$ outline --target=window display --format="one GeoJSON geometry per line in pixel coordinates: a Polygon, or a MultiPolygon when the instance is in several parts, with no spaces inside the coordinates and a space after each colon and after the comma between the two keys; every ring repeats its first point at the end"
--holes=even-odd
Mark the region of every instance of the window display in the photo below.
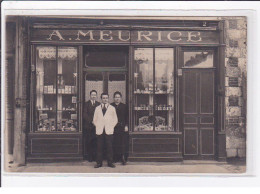
{"type": "Polygon", "coordinates": [[[174,65],[173,61],[174,57],[174,48],[136,48],[134,55],[135,64],[134,77],[134,115],[135,131],[173,131],[174,117],[174,65]]]}
{"type": "Polygon", "coordinates": [[[69,131],[73,132],[77,130],[77,49],[72,47],[37,47],[36,66],[36,122],[37,124],[36,131],[41,132],[69,131]]]}

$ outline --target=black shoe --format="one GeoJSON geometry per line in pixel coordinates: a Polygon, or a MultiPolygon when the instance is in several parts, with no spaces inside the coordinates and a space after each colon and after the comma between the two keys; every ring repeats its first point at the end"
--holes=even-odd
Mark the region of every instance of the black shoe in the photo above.
{"type": "Polygon", "coordinates": [[[94,168],[98,168],[102,167],[102,164],[97,163],[94,167],[94,168]]]}
{"type": "Polygon", "coordinates": [[[122,165],[126,165],[126,162],[124,154],[122,157],[122,165]]]}
{"type": "Polygon", "coordinates": [[[108,167],[115,168],[116,166],[112,163],[108,163],[108,167]]]}

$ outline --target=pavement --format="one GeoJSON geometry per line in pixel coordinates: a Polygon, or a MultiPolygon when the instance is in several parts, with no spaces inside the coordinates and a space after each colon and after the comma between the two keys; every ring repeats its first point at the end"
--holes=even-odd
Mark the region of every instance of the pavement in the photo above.
{"type": "Polygon", "coordinates": [[[120,163],[116,163],[116,168],[109,168],[105,162],[103,162],[103,167],[96,169],[94,168],[95,162],[89,162],[85,161],[79,162],[71,162],[49,163],[29,163],[25,166],[17,166],[14,164],[9,164],[5,170],[11,172],[32,173],[94,173],[169,173],[205,173],[228,174],[232,173],[239,174],[246,173],[246,163],[242,161],[223,162],[211,161],[186,160],[182,162],[128,162],[127,165],[121,165],[120,163]]]}

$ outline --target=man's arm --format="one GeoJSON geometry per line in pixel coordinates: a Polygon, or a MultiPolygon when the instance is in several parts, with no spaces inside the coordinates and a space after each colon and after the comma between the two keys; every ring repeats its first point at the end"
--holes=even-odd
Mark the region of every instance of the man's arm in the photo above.
{"type": "Polygon", "coordinates": [[[129,129],[128,130],[128,125],[129,121],[128,123],[129,116],[128,107],[129,106],[125,105],[125,116],[124,114],[125,118],[125,131],[126,133],[129,129]]]}
{"type": "Polygon", "coordinates": [[[97,108],[96,106],[94,113],[93,122],[92,123],[96,126],[98,118],[98,113],[97,108]]]}
{"type": "Polygon", "coordinates": [[[118,119],[115,108],[113,107],[112,115],[113,113],[112,118],[113,127],[115,127],[118,122],[118,119]]]}

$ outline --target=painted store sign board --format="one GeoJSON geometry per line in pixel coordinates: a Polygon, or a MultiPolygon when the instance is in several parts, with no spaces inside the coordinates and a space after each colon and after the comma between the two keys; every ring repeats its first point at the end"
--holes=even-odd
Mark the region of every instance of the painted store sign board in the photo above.
{"type": "Polygon", "coordinates": [[[214,31],[174,31],[166,30],[168,31],[142,30],[135,30],[131,31],[127,30],[63,30],[54,30],[36,29],[32,31],[31,40],[33,42],[43,41],[52,42],[56,41],[63,42],[68,42],[91,43],[105,43],[109,44],[113,43],[126,44],[170,44],[168,45],[177,44],[219,44],[219,39],[218,32],[214,31]]]}

